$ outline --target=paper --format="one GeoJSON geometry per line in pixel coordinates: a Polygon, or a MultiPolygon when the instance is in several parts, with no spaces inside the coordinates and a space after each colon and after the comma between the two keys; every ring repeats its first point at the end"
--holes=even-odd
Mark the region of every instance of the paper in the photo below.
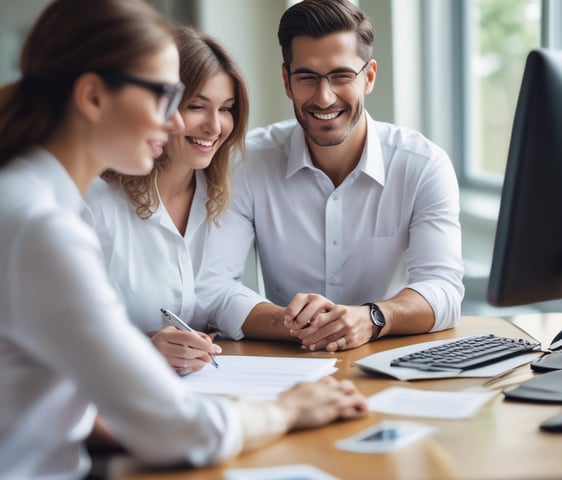
{"type": "Polygon", "coordinates": [[[484,404],[498,392],[458,392],[430,391],[399,387],[390,387],[368,398],[368,410],[397,415],[449,419],[468,419],[475,415],[484,404]]]}
{"type": "Polygon", "coordinates": [[[224,480],[338,480],[338,479],[310,465],[300,464],[295,465],[274,467],[258,468],[234,469],[227,470],[224,475],[224,480]]]}
{"type": "Polygon", "coordinates": [[[434,372],[402,367],[394,367],[389,364],[395,358],[424,349],[454,341],[459,339],[453,339],[451,340],[441,340],[419,343],[385,351],[368,356],[355,362],[355,365],[367,372],[375,372],[385,374],[393,377],[399,380],[409,380],[430,379],[464,377],[494,377],[507,372],[519,366],[530,362],[539,356],[541,352],[532,352],[519,355],[481,367],[467,370],[459,370],[444,372],[434,372]]]}
{"type": "Polygon", "coordinates": [[[332,374],[338,370],[335,366],[336,358],[271,357],[267,356],[220,355],[215,357],[219,365],[218,370],[209,364],[200,371],[186,376],[184,380],[190,391],[201,393],[240,396],[262,399],[274,399],[282,392],[290,388],[298,382],[313,381],[332,374]]]}
{"type": "Polygon", "coordinates": [[[341,449],[358,453],[386,453],[394,451],[429,435],[435,431],[435,427],[418,423],[397,421],[384,421],[351,437],[336,442],[336,447],[341,449]]]}

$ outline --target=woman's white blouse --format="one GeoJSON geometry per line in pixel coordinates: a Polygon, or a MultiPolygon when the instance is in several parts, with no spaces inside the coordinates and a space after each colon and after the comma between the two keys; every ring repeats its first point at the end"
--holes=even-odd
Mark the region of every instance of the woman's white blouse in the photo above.
{"type": "Polygon", "coordinates": [[[198,330],[205,330],[206,323],[195,307],[194,279],[199,269],[204,252],[207,228],[205,202],[207,198],[204,172],[196,171],[196,188],[185,236],[180,234],[162,203],[150,218],[143,220],[136,214],[134,205],[121,188],[111,185],[100,179],[96,180],[85,195],[85,199],[90,208],[84,215],[84,219],[93,226],[100,240],[110,280],[124,302],[130,319],[145,333],[155,332],[167,324],[161,321],[160,308],[164,307],[172,311],[198,330]]]}
{"type": "MultiPolygon", "coordinates": [[[[5,478],[44,478],[71,479],[84,477],[90,465],[81,443],[91,430],[97,407],[114,433],[128,449],[146,462],[161,463],[183,460],[200,466],[236,454],[242,446],[246,431],[239,409],[216,398],[192,394],[143,334],[129,322],[124,308],[108,280],[98,239],[93,231],[79,218],[83,203],[75,184],[60,163],[44,149],[35,149],[0,168],[0,306],[0,477],[5,478]]],[[[153,290],[160,291],[162,265],[171,260],[169,250],[162,252],[153,250],[148,256],[154,268],[145,272],[137,265],[131,269],[146,278],[141,285],[154,283],[153,290]]],[[[146,244],[147,240],[131,238],[129,245],[146,244]]],[[[268,426],[259,434],[271,434],[268,426]]]]}

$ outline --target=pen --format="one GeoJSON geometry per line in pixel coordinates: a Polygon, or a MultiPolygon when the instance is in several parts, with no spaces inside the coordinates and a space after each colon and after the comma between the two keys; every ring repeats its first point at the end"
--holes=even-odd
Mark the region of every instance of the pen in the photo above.
{"type": "MultiPolygon", "coordinates": [[[[160,309],[160,310],[165,319],[171,324],[177,328],[189,332],[196,332],[191,327],[176,315],[172,312],[163,308],[160,309]]],[[[219,366],[212,354],[209,354],[211,359],[211,363],[218,369],[219,366]]]]}

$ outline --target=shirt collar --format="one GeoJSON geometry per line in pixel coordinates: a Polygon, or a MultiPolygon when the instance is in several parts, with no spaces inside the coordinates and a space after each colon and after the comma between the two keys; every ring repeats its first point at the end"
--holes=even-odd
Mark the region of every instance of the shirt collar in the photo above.
{"type": "MultiPolygon", "coordinates": [[[[206,216],[207,184],[205,175],[203,170],[198,169],[194,172],[196,180],[196,185],[185,236],[187,238],[191,237],[194,231],[198,229],[200,225],[206,221],[206,216]]],[[[156,210],[148,220],[158,223],[176,234],[179,233],[164,205],[157,187],[157,192],[159,204],[156,210]]]]}
{"type": "Polygon", "coordinates": [[[195,170],[196,183],[196,187],[187,226],[186,236],[189,240],[202,224],[206,223],[207,219],[207,215],[206,202],[208,197],[207,188],[207,184],[204,170],[195,170]]]}
{"type": "MultiPolygon", "coordinates": [[[[367,112],[365,112],[367,120],[367,140],[360,159],[358,165],[355,170],[359,170],[372,178],[377,182],[384,186],[385,180],[385,171],[381,148],[376,123],[367,112]]],[[[300,170],[306,168],[314,169],[307,144],[305,139],[304,130],[297,122],[290,137],[289,144],[289,152],[287,165],[286,178],[290,177],[300,170]]]]}
{"type": "Polygon", "coordinates": [[[295,126],[289,140],[289,147],[286,178],[289,178],[300,170],[306,168],[314,169],[315,168],[312,162],[307,144],[305,138],[304,131],[295,119],[295,126]]]}
{"type": "Polygon", "coordinates": [[[36,175],[41,178],[47,178],[52,179],[53,195],[58,205],[77,214],[80,214],[85,204],[81,194],[75,182],[64,167],[57,158],[44,148],[38,146],[31,149],[28,155],[26,156],[36,175]]]}
{"type": "Polygon", "coordinates": [[[386,176],[380,141],[379,139],[377,126],[375,121],[366,112],[367,124],[367,140],[357,168],[364,173],[369,176],[381,185],[384,186],[386,176]]]}

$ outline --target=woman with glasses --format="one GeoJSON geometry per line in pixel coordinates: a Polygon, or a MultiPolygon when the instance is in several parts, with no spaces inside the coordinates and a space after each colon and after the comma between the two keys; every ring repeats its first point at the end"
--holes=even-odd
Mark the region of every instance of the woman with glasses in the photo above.
{"type": "Polygon", "coordinates": [[[352,385],[328,378],[312,384],[302,384],[269,403],[230,400],[192,394],[149,341],[128,319],[125,309],[108,280],[97,235],[81,220],[82,194],[96,177],[108,169],[127,175],[148,175],[167,141],[167,132],[184,128],[176,109],[182,90],[174,29],[142,0],[98,0],[94,2],[54,0],[40,16],[26,40],[20,62],[22,79],[0,88],[0,225],[0,446],[0,477],[5,478],[42,478],[75,479],[86,476],[90,463],[82,444],[90,432],[98,410],[122,446],[144,462],[155,464],[186,462],[198,466],[216,462],[278,437],[289,429],[320,426],[339,417],[352,418],[365,413],[365,401],[352,385]]]}
{"type": "Polygon", "coordinates": [[[212,38],[190,27],[177,27],[178,46],[180,54],[180,76],[186,87],[178,109],[185,128],[169,131],[169,141],[156,161],[154,170],[146,176],[129,176],[106,171],[85,195],[92,212],[93,225],[101,241],[111,281],[123,299],[131,320],[152,338],[152,342],[181,376],[203,368],[220,349],[206,334],[179,330],[162,318],[160,310],[165,307],[198,330],[207,329],[207,319],[196,309],[194,282],[202,260],[209,223],[218,223],[229,199],[228,170],[230,154],[242,148],[248,117],[248,101],[245,83],[237,66],[225,49],[212,38]]]}

